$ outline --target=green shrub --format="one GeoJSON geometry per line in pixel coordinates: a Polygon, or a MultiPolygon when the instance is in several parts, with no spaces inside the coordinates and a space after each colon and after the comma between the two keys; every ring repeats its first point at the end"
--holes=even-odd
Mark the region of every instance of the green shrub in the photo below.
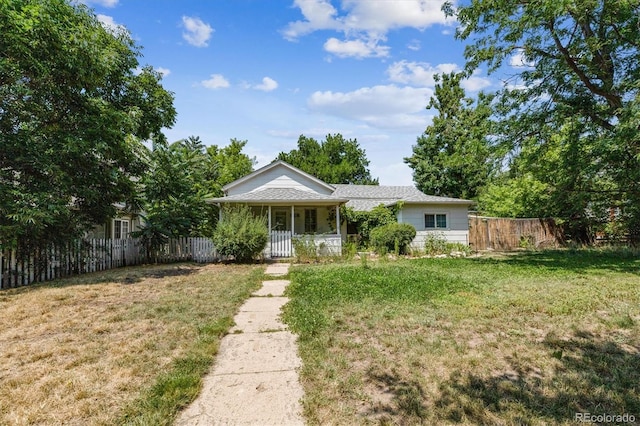
{"type": "Polygon", "coordinates": [[[416,234],[416,230],[411,224],[403,223],[390,223],[373,229],[370,234],[370,243],[377,251],[384,250],[388,252],[393,252],[399,254],[404,254],[407,252],[409,244],[412,242],[416,234]]]}
{"type": "Polygon", "coordinates": [[[442,254],[447,254],[447,241],[443,235],[435,233],[429,233],[425,240],[425,253],[430,256],[442,254]]]}
{"type": "Polygon", "coordinates": [[[265,249],[268,239],[268,230],[266,218],[261,216],[254,216],[251,210],[245,206],[225,208],[222,213],[222,218],[218,223],[213,235],[212,240],[217,251],[220,255],[227,256],[233,256],[237,262],[247,262],[258,256],[265,249]]]}
{"type": "Polygon", "coordinates": [[[292,243],[297,263],[301,263],[318,262],[318,247],[316,246],[315,239],[313,235],[303,235],[292,239],[292,243]]]}
{"type": "Polygon", "coordinates": [[[462,253],[465,257],[471,254],[471,249],[468,245],[457,242],[450,242],[441,234],[431,233],[426,237],[424,249],[427,255],[431,256],[444,254],[448,255],[454,252],[462,253]]]}

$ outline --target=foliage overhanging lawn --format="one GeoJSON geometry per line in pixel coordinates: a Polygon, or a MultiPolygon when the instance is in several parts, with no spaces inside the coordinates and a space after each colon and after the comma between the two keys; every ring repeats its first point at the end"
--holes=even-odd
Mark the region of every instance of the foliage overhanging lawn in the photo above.
{"type": "Polygon", "coordinates": [[[312,424],[349,424],[353,423],[432,424],[462,423],[471,424],[573,424],[576,411],[594,414],[633,414],[640,422],[640,259],[623,253],[575,252],[525,253],[497,258],[404,260],[363,264],[295,267],[291,270],[292,284],[287,291],[292,299],[285,309],[285,320],[299,336],[300,353],[303,360],[302,379],[306,394],[304,402],[305,415],[312,424]]]}
{"type": "Polygon", "coordinates": [[[180,264],[126,268],[12,290],[0,291],[0,311],[3,315],[0,336],[0,424],[88,424],[95,425],[127,424],[154,425],[171,424],[179,409],[193,400],[199,391],[201,376],[207,372],[217,351],[220,338],[226,333],[239,306],[259,284],[263,276],[263,266],[240,266],[180,264]]]}

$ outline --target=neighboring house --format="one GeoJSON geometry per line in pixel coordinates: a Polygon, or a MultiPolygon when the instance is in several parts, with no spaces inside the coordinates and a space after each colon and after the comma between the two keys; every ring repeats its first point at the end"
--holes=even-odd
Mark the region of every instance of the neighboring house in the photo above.
{"type": "Polygon", "coordinates": [[[86,238],[93,239],[120,239],[129,238],[130,233],[137,230],[142,224],[142,220],[140,215],[126,212],[124,204],[116,204],[117,213],[115,217],[109,220],[105,223],[94,226],[91,230],[86,233],[86,238]]]}
{"type": "Polygon", "coordinates": [[[468,244],[468,208],[473,202],[466,200],[425,195],[413,186],[390,186],[329,184],[283,161],[278,160],[222,187],[225,196],[206,200],[220,206],[227,204],[244,204],[250,206],[255,213],[265,215],[271,232],[269,245],[265,251],[267,257],[292,256],[291,239],[298,235],[313,234],[315,243],[325,248],[328,252],[341,253],[342,242],[346,240],[347,225],[340,220],[340,206],[345,205],[357,211],[368,211],[379,205],[392,206],[401,203],[397,215],[398,221],[412,224],[418,233],[412,245],[423,248],[426,235],[436,232],[450,241],[468,244]]]}

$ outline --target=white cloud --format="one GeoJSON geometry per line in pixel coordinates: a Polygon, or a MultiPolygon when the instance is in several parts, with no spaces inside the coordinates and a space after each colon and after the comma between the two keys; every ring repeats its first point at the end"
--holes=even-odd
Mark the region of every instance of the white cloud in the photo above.
{"type": "Polygon", "coordinates": [[[407,48],[414,51],[419,51],[421,48],[421,44],[419,40],[415,39],[413,39],[408,43],[407,48]]]}
{"type": "Polygon", "coordinates": [[[441,9],[444,0],[413,0],[391,1],[355,0],[341,0],[341,12],[336,9],[329,0],[294,0],[294,6],[300,9],[304,19],[289,23],[282,33],[285,38],[292,41],[317,30],[333,30],[345,34],[345,39],[341,41],[334,37],[330,38],[325,44],[325,50],[341,57],[386,57],[389,53],[389,46],[378,46],[378,40],[386,40],[386,35],[390,30],[408,27],[422,30],[435,24],[452,24],[454,20],[446,17],[441,9]]]}
{"type": "MultiPolygon", "coordinates": [[[[457,64],[449,63],[439,64],[433,67],[431,64],[422,62],[411,62],[403,60],[392,64],[388,67],[387,71],[390,81],[419,87],[435,87],[434,75],[439,74],[455,72],[460,72],[461,68],[457,64]]],[[[461,86],[466,90],[472,92],[476,92],[492,85],[491,80],[481,76],[482,72],[479,70],[475,70],[472,76],[461,81],[461,86]]]]}
{"type": "Polygon", "coordinates": [[[269,77],[264,77],[261,84],[253,86],[254,89],[263,91],[268,92],[275,90],[278,86],[278,83],[274,80],[269,77]]]}
{"type": "Polygon", "coordinates": [[[93,4],[101,6],[110,8],[114,7],[118,4],[119,0],[82,0],[79,2],[89,5],[93,4]]]}
{"type": "Polygon", "coordinates": [[[392,64],[388,67],[387,71],[390,81],[414,86],[431,87],[435,86],[434,76],[437,74],[448,73],[455,71],[461,71],[457,64],[449,63],[439,64],[434,67],[430,64],[425,62],[412,62],[403,60],[392,64]]]}
{"type": "Polygon", "coordinates": [[[479,70],[475,70],[471,76],[461,81],[461,85],[466,91],[473,92],[477,92],[488,87],[492,85],[492,82],[489,78],[480,76],[483,72],[479,70]]]}
{"type": "Polygon", "coordinates": [[[123,25],[119,24],[114,21],[113,17],[106,15],[101,14],[97,14],[96,16],[98,20],[102,25],[106,29],[112,33],[116,34],[122,32],[129,32],[123,25]]]}
{"type": "Polygon", "coordinates": [[[202,81],[201,84],[205,87],[209,89],[213,89],[228,88],[230,85],[229,81],[225,77],[220,74],[212,74],[210,79],[202,81]]]}
{"type": "Polygon", "coordinates": [[[162,67],[158,67],[154,70],[162,75],[162,77],[166,77],[171,74],[171,71],[167,68],[162,67]]]}
{"type": "Polygon", "coordinates": [[[517,49],[511,57],[509,61],[509,65],[515,68],[530,68],[535,66],[535,61],[527,61],[523,49],[517,49]]]}
{"type": "Polygon", "coordinates": [[[422,132],[426,124],[427,119],[424,110],[433,91],[427,88],[398,87],[394,85],[380,85],[382,86],[366,87],[350,92],[319,91],[312,94],[308,100],[308,107],[313,111],[348,119],[361,121],[372,127],[390,129],[406,130],[412,132],[422,132]]]}
{"type": "Polygon", "coordinates": [[[370,57],[388,57],[390,47],[378,45],[378,40],[371,40],[359,39],[355,40],[341,41],[335,38],[329,38],[324,45],[324,49],[328,52],[340,57],[354,57],[360,59],[370,57]]]}
{"type": "Polygon", "coordinates": [[[197,47],[206,47],[213,31],[213,28],[198,18],[183,16],[181,20],[186,31],[183,34],[183,38],[190,44],[197,47]]]}

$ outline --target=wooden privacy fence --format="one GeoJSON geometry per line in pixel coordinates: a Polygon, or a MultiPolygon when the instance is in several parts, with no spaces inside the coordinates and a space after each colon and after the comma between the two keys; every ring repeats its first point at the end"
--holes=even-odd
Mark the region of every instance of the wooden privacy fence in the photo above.
{"type": "Polygon", "coordinates": [[[219,258],[210,239],[199,237],[172,238],[149,257],[138,239],[102,239],[80,240],[69,244],[35,248],[28,250],[8,250],[0,251],[0,289],[11,288],[73,275],[147,263],[149,259],[153,262],[168,263],[181,261],[212,262],[219,258]]]}
{"type": "Polygon", "coordinates": [[[518,219],[508,218],[498,218],[478,216],[469,216],[469,243],[474,250],[502,250],[506,251],[525,248],[557,247],[563,243],[562,231],[552,218],[543,219],[533,218],[518,219]]]}

